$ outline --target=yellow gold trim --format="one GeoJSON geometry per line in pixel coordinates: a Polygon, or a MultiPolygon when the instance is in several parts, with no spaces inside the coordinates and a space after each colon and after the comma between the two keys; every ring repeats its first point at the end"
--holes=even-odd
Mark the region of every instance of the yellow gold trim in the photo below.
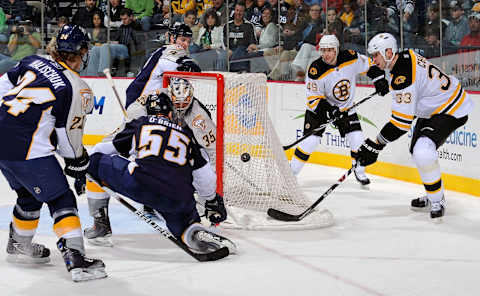
{"type": "Polygon", "coordinates": [[[20,230],[33,230],[37,228],[38,227],[39,219],[31,220],[22,220],[18,219],[15,217],[13,217],[13,222],[16,228],[17,228],[20,230]]]}
{"type": "Polygon", "coordinates": [[[74,230],[79,229],[81,228],[80,219],[76,216],[69,216],[67,217],[62,219],[58,222],[54,224],[54,230],[57,235],[57,237],[60,237],[74,230]]]}
{"type": "Polygon", "coordinates": [[[78,72],[71,68],[65,63],[60,61],[57,61],[59,64],[71,71],[78,76],[80,76],[78,72]]]}
{"type": "Polygon", "coordinates": [[[327,75],[334,71],[335,71],[336,68],[340,69],[344,67],[348,66],[354,63],[358,60],[358,58],[353,60],[345,62],[334,68],[332,68],[323,73],[317,80],[319,80],[323,78],[327,75]]]}
{"type": "Polygon", "coordinates": [[[307,153],[304,151],[303,151],[299,146],[295,148],[297,149],[302,153],[305,155],[310,156],[311,153],[307,153]]]}
{"type": "Polygon", "coordinates": [[[409,115],[398,112],[399,111],[392,110],[392,114],[399,117],[404,118],[402,119],[413,120],[414,118],[414,116],[413,115],[409,115]]]}
{"type": "Polygon", "coordinates": [[[462,105],[466,96],[466,92],[464,91],[463,90],[463,94],[460,100],[455,105],[447,114],[452,115],[453,115],[458,108],[462,105]]]}
{"type": "Polygon", "coordinates": [[[458,93],[461,88],[461,84],[459,83],[456,90],[454,92],[452,96],[443,104],[435,110],[432,114],[433,115],[434,115],[440,112],[447,106],[457,97],[458,93]]]}
{"type": "Polygon", "coordinates": [[[412,80],[411,84],[413,85],[415,83],[416,75],[416,69],[417,61],[416,56],[413,50],[410,49],[409,52],[412,59],[412,80]]]}
{"type": "MultiPolygon", "coordinates": [[[[409,167],[385,162],[378,162],[373,165],[366,168],[367,173],[418,184],[423,184],[417,169],[413,167],[409,167]]],[[[480,197],[480,179],[476,179],[444,173],[441,174],[444,189],[451,190],[480,197]]],[[[337,167],[345,168],[347,169],[351,167],[351,156],[321,152],[313,152],[310,157],[308,162],[318,164],[337,167]]],[[[291,159],[295,149],[289,149],[286,153],[287,157],[291,159]]]]}
{"type": "Polygon", "coordinates": [[[87,180],[86,183],[86,189],[91,192],[101,193],[105,192],[101,187],[94,182],[87,180]]]}
{"type": "Polygon", "coordinates": [[[409,130],[410,126],[410,125],[403,124],[396,121],[392,119],[391,118],[390,122],[397,127],[403,130],[409,130]]]}
{"type": "Polygon", "coordinates": [[[439,178],[439,179],[435,181],[430,183],[425,182],[422,184],[428,185],[432,185],[439,182],[440,180],[441,182],[441,178],[439,178]]]}

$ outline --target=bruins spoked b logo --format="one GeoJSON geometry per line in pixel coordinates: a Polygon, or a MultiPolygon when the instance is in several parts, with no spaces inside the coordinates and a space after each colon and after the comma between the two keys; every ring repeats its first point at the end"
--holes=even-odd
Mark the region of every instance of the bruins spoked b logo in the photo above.
{"type": "Polygon", "coordinates": [[[337,82],[333,89],[333,95],[335,98],[336,99],[340,101],[344,101],[348,100],[350,92],[350,81],[346,79],[340,80],[342,81],[337,82]]]}

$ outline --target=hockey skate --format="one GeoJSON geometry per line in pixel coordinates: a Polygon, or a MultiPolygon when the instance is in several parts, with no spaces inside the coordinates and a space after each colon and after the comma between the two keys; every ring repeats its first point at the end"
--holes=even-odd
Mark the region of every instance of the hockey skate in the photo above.
{"type": "Polygon", "coordinates": [[[187,228],[184,233],[182,237],[187,246],[194,250],[204,253],[211,252],[227,246],[230,254],[234,254],[238,253],[237,246],[230,240],[218,234],[214,233],[210,231],[205,227],[199,223],[194,223],[187,228]]]}
{"type": "Polygon", "coordinates": [[[105,266],[102,260],[88,258],[84,255],[78,250],[67,247],[65,238],[60,238],[57,243],[57,247],[62,254],[67,269],[71,274],[72,280],[75,282],[86,281],[90,280],[103,278],[107,277],[105,270],[105,266]]]}
{"type": "Polygon", "coordinates": [[[111,238],[112,234],[111,226],[109,221],[108,212],[107,208],[100,208],[96,214],[95,212],[94,219],[94,224],[92,227],[84,229],[84,235],[89,243],[89,244],[99,246],[109,247],[113,247],[113,243],[111,238]]]}
{"type": "Polygon", "coordinates": [[[430,202],[427,197],[428,196],[423,196],[412,200],[411,203],[411,209],[415,211],[417,211],[426,212],[430,210],[431,206],[430,202]]]}
{"type": "Polygon", "coordinates": [[[10,228],[9,239],[7,245],[7,254],[6,260],[11,263],[23,263],[27,264],[36,263],[34,264],[48,263],[50,260],[49,256],[50,254],[50,250],[41,244],[32,243],[30,237],[22,237],[17,234],[14,230],[10,222],[10,228]]]}
{"type": "Polygon", "coordinates": [[[444,216],[444,214],[446,203],[446,202],[443,196],[442,199],[440,201],[436,202],[432,202],[431,204],[430,217],[433,219],[440,218],[444,216]]]}
{"type": "Polygon", "coordinates": [[[366,176],[365,171],[365,167],[363,166],[357,165],[354,170],[354,174],[357,181],[361,184],[363,188],[368,189],[368,185],[370,184],[370,181],[368,177],[366,176]]]}

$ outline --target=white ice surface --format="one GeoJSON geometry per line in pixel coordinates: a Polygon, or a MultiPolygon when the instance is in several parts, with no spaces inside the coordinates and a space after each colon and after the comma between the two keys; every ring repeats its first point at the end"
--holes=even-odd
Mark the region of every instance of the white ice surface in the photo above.
{"type": "MultiPolygon", "coordinates": [[[[116,202],[110,205],[115,247],[107,248],[87,246],[87,255],[104,259],[109,278],[83,283],[73,283],[55,246],[56,238],[51,230],[51,219],[45,206],[35,241],[46,244],[52,250],[51,263],[41,266],[19,266],[5,262],[8,227],[15,196],[2,177],[0,183],[0,295],[64,296],[77,295],[190,295],[194,296],[239,295],[299,295],[303,296],[312,295],[433,295],[480,295],[479,275],[480,271],[480,199],[468,195],[447,191],[446,196],[448,203],[446,214],[441,223],[433,223],[427,213],[412,212],[409,207],[410,199],[424,194],[422,186],[373,176],[369,191],[361,189],[352,176],[319,205],[328,208],[335,216],[335,225],[328,228],[305,231],[249,231],[227,230],[222,232],[239,245],[242,253],[216,262],[198,263],[155,232],[116,202]]],[[[298,177],[303,189],[313,201],[344,173],[344,169],[307,165],[298,177]]],[[[85,197],[77,199],[83,226],[92,222],[88,216],[85,197]]]]}

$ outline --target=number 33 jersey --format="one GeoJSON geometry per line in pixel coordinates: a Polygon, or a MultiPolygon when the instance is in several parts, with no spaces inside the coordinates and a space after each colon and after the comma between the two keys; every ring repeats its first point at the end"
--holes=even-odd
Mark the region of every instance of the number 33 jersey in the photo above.
{"type": "Polygon", "coordinates": [[[423,57],[411,50],[400,52],[397,60],[388,77],[391,92],[393,96],[392,113],[390,122],[398,128],[404,131],[408,131],[415,117],[424,118],[429,118],[437,114],[445,114],[460,118],[466,116],[473,108],[473,102],[461,85],[457,78],[446,74],[439,68],[429,62],[423,57]]]}
{"type": "Polygon", "coordinates": [[[93,106],[93,95],[91,90],[78,74],[63,63],[33,55],[23,59],[7,73],[0,78],[0,94],[2,98],[0,102],[0,131],[2,138],[5,142],[0,146],[0,158],[12,160],[27,160],[52,155],[55,149],[62,157],[75,158],[81,157],[84,150],[82,140],[86,114],[91,113],[93,106]]]}

